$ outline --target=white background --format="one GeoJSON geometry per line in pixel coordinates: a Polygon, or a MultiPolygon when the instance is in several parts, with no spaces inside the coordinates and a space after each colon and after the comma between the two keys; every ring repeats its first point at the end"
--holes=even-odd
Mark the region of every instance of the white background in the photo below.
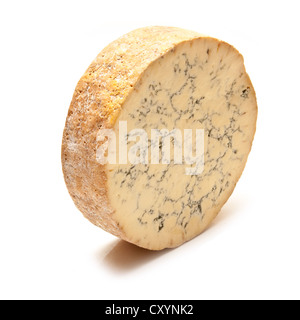
{"type": "Polygon", "coordinates": [[[0,90],[1,122],[0,126],[1,152],[0,180],[1,186],[0,219],[0,299],[300,299],[300,211],[299,207],[300,189],[299,159],[300,95],[299,33],[300,27],[298,1],[203,1],[199,0],[103,1],[0,1],[0,90]],[[246,67],[257,93],[259,112],[256,136],[246,169],[232,196],[210,228],[200,236],[176,249],[159,252],[149,252],[119,240],[88,222],[75,207],[64,184],[60,161],[61,139],[68,108],[77,82],[95,56],[112,40],[133,29],[149,25],[169,25],[193,30],[219,38],[235,46],[244,56],[246,67]]]}

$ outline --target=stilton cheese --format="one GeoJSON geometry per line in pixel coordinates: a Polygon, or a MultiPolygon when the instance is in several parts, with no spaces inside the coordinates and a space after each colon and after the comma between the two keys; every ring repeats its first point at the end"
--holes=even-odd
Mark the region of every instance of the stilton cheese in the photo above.
{"type": "Polygon", "coordinates": [[[62,147],[62,162],[66,184],[76,205],[89,220],[98,226],[125,240],[142,247],[154,250],[178,246],[201,233],[215,217],[231,194],[245,166],[255,132],[257,113],[256,95],[245,69],[243,59],[239,52],[227,43],[189,31],[176,28],[151,27],[136,30],[118,39],[103,50],[93,62],[77,85],[66,121],[62,147]],[[201,138],[198,145],[197,134],[201,138]]]}

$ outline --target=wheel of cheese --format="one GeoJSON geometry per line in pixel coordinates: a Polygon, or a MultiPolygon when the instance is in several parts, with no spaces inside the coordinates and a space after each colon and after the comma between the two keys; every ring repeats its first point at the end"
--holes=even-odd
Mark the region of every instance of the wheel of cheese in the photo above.
{"type": "MultiPolygon", "coordinates": [[[[242,55],[233,47],[225,42],[190,31],[169,27],[147,27],[130,32],[110,44],[96,57],[78,83],[73,96],[67,117],[62,141],[62,164],[65,181],[73,201],[86,218],[96,225],[118,237],[144,248],[156,250],[178,246],[202,233],[216,216],[233,191],[244,169],[255,133],[257,113],[256,95],[245,68],[242,55]],[[172,158],[174,137],[170,137],[170,161],[164,163],[162,153],[156,161],[151,161],[151,133],[165,130],[170,133],[189,131],[196,142],[196,132],[202,133],[202,169],[197,172],[192,170],[193,164],[187,161],[177,162],[172,158]],[[101,151],[107,156],[113,141],[116,148],[115,163],[103,155],[99,158],[101,151]],[[150,149],[138,149],[139,141],[145,141],[144,136],[135,134],[145,133],[150,149]],[[129,160],[136,150],[136,159],[147,160],[143,162],[129,160]],[[115,133],[111,137],[101,138],[102,132],[115,133]],[[137,151],[146,150],[146,157],[142,157],[137,151]],[[126,138],[122,136],[124,129],[128,132],[126,138]],[[103,149],[105,141],[108,149],[103,149]]],[[[162,152],[162,142],[158,148],[162,152]]],[[[194,142],[192,152],[196,151],[194,142]]]]}

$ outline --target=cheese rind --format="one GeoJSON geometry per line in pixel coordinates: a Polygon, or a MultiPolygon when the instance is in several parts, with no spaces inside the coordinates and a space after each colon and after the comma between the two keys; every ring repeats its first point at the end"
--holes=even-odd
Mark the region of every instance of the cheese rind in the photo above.
{"type": "MultiPolygon", "coordinates": [[[[65,126],[62,148],[62,160],[65,179],[69,191],[75,203],[80,210],[91,222],[116,236],[145,248],[156,250],[179,245],[201,233],[209,224],[230,196],[244,168],[254,137],[257,113],[255,92],[243,65],[243,59],[236,49],[224,42],[192,32],[176,28],[158,27],[151,27],[136,30],[122,37],[111,44],[100,53],[88,69],[77,85],[71,104],[65,126]],[[157,164],[110,164],[102,165],[97,162],[97,133],[104,128],[113,129],[118,137],[120,121],[127,121],[128,131],[137,128],[144,129],[150,138],[151,129],[204,129],[204,171],[199,175],[185,175],[186,164],[178,165],[171,161],[169,165],[157,164]]],[[[128,148],[135,143],[129,141],[128,148]]],[[[149,161],[151,152],[149,145],[149,161]]]]}

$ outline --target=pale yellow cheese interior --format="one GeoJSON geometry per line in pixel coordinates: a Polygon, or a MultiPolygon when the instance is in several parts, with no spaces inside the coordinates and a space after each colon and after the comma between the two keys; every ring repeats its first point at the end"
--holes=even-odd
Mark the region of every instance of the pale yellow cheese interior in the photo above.
{"type": "MultiPolygon", "coordinates": [[[[186,175],[186,164],[147,164],[108,164],[107,169],[108,193],[111,205],[114,210],[113,217],[130,241],[148,249],[158,249],[177,246],[201,233],[213,219],[231,194],[244,168],[254,135],[257,111],[255,93],[245,69],[242,56],[233,48],[227,44],[211,38],[204,38],[182,43],[150,65],[142,75],[125,102],[114,129],[118,137],[119,121],[127,121],[128,130],[140,128],[146,131],[150,138],[152,129],[194,129],[204,129],[204,172],[199,175],[186,175]]],[[[134,144],[130,141],[128,148],[134,144]]]]}

